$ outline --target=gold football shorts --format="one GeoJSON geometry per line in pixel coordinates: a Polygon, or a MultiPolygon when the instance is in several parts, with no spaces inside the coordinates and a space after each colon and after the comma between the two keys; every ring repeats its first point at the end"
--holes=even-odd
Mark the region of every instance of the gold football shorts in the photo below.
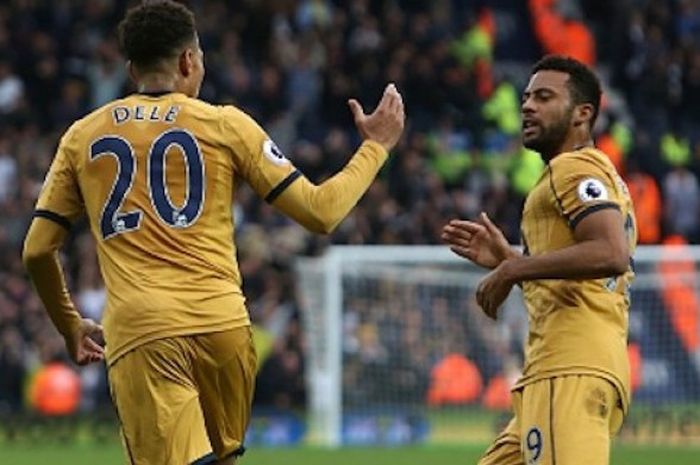
{"type": "Polygon", "coordinates": [[[120,357],[109,369],[110,389],[121,425],[122,439],[131,465],[164,465],[201,463],[242,453],[245,432],[249,421],[256,369],[256,357],[250,328],[246,326],[227,331],[161,339],[142,345],[120,357]]]}
{"type": "Polygon", "coordinates": [[[624,418],[617,389],[605,379],[588,375],[567,375],[539,380],[513,392],[513,407],[515,415],[480,460],[479,465],[607,465],[609,461],[611,437],[619,430],[624,418]]]}

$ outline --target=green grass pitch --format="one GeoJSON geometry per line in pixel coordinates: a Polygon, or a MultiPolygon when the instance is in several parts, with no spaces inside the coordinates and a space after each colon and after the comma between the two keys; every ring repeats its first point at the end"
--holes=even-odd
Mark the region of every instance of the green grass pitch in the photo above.
{"type": "MultiPolygon", "coordinates": [[[[306,447],[273,449],[267,448],[251,449],[239,463],[243,465],[354,465],[358,464],[367,465],[467,465],[476,463],[486,445],[462,446],[433,446],[390,448],[346,448],[335,450],[328,450],[306,447]]],[[[37,445],[0,445],[0,464],[5,465],[113,465],[124,465],[126,461],[118,444],[110,443],[99,445],[62,445],[53,443],[47,446],[37,445]]],[[[700,448],[647,446],[616,445],[613,450],[610,465],[700,465],[700,448]]]]}

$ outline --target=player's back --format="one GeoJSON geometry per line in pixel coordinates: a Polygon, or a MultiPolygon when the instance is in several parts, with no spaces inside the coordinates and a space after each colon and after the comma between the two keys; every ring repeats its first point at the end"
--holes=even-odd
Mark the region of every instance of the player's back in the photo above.
{"type": "Polygon", "coordinates": [[[108,301],[103,322],[105,329],[109,359],[113,360],[134,346],[157,338],[222,330],[248,324],[233,241],[232,202],[235,169],[230,147],[224,141],[221,119],[222,107],[216,107],[177,93],[136,94],[105,106],[74,125],[62,142],[71,152],[78,182],[97,247],[100,264],[108,292],[108,301]]]}

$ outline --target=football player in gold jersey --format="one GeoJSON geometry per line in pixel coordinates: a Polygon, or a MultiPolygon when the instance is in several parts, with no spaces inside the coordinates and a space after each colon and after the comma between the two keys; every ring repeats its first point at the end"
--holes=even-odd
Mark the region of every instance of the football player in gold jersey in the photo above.
{"type": "Polygon", "coordinates": [[[594,147],[591,133],[599,108],[601,93],[599,81],[590,69],[570,58],[549,55],[536,64],[522,100],[522,137],[525,147],[539,152],[548,165],[526,200],[522,216],[523,254],[511,248],[499,229],[483,213],[479,221],[452,221],[443,229],[443,238],[455,253],[493,271],[482,280],[477,291],[477,301],[488,316],[496,318],[498,309],[515,283],[522,286],[529,322],[523,375],[513,389],[514,418],[481,459],[480,465],[571,464],[603,465],[609,462],[610,438],[619,428],[630,403],[629,369],[626,350],[630,299],[628,289],[633,275],[631,258],[636,244],[635,220],[631,201],[625,185],[606,155],[594,147]]]}
{"type": "Polygon", "coordinates": [[[375,112],[366,116],[357,101],[348,102],[364,141],[342,171],[318,186],[308,181],[281,152],[254,120],[234,106],[214,106],[196,99],[205,72],[192,12],[176,2],[162,1],[141,5],[129,11],[119,28],[120,40],[138,93],[106,105],[73,124],[63,136],[36,206],[36,213],[25,242],[24,262],[36,288],[75,363],[84,364],[106,358],[111,392],[121,422],[123,442],[131,464],[233,463],[242,450],[254,386],[255,358],[233,242],[232,200],[238,178],[245,181],[265,200],[312,231],[330,233],[363,195],[401,135],[404,123],[403,99],[393,85],[388,85],[375,112]],[[105,353],[97,340],[103,328],[80,316],[70,299],[56,252],[73,222],[83,213],[87,213],[108,295],[104,318],[105,353]]]}

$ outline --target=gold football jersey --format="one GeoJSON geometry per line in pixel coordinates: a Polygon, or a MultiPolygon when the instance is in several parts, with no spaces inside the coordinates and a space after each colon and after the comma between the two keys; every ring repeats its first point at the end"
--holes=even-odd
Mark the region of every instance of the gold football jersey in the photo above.
{"type": "Polygon", "coordinates": [[[133,95],[106,105],[74,124],[63,137],[37,204],[37,214],[67,226],[85,211],[97,243],[98,257],[108,296],[103,322],[109,363],[139,344],[165,337],[226,330],[249,324],[233,242],[232,200],[237,176],[247,181],[260,196],[271,202],[300,175],[259,126],[246,114],[232,106],[214,106],[178,93],[133,95]]]}
{"type": "MultiPolygon", "coordinates": [[[[526,345],[524,373],[517,387],[543,378],[565,374],[590,374],[606,378],[618,388],[626,410],[630,395],[629,382],[629,366],[627,357],[628,313],[630,304],[629,287],[633,278],[632,259],[629,270],[622,275],[608,278],[571,280],[563,279],[546,279],[523,282],[523,291],[529,319],[529,332],[526,345]]],[[[605,154],[593,148],[585,148],[578,151],[561,154],[551,160],[543,174],[525,202],[522,221],[523,252],[534,256],[574,245],[573,229],[586,216],[602,209],[611,208],[619,210],[622,215],[632,255],[637,241],[633,207],[626,186],[605,154]]]]}

